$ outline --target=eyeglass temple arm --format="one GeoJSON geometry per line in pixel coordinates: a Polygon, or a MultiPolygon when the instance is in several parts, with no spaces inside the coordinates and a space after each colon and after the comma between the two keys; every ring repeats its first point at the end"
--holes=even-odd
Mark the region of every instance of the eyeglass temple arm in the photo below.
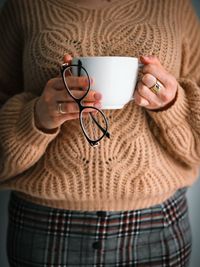
{"type": "Polygon", "coordinates": [[[93,120],[102,132],[106,134],[104,135],[108,138],[110,138],[110,133],[107,131],[102,127],[101,126],[97,121],[93,115],[92,113],[89,113],[93,120]]]}

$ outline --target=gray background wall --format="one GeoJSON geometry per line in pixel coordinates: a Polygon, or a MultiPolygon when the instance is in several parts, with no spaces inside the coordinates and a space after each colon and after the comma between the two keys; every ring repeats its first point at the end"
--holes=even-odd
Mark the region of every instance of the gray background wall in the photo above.
{"type": "MultiPolygon", "coordinates": [[[[199,231],[200,223],[200,211],[199,207],[200,203],[200,178],[193,186],[193,187],[189,189],[187,196],[188,196],[188,200],[190,213],[190,218],[192,230],[193,238],[193,244],[192,257],[190,267],[199,267],[200,265],[200,255],[199,251],[200,247],[200,229],[199,231]]],[[[9,197],[9,192],[0,192],[0,266],[3,267],[8,267],[7,259],[6,258],[6,246],[5,242],[6,238],[7,216],[7,205],[9,197]]],[[[200,17],[200,0],[193,0],[194,5],[197,12],[200,17]]],[[[5,0],[0,0],[0,6],[2,5],[5,0]]],[[[199,50],[200,48],[200,43],[199,45],[199,50]]]]}

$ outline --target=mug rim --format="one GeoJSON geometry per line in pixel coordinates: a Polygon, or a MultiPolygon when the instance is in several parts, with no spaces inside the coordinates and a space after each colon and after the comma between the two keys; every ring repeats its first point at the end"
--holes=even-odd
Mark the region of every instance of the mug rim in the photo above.
{"type": "Polygon", "coordinates": [[[78,59],[113,59],[111,58],[116,59],[133,59],[131,60],[139,61],[139,58],[135,57],[127,56],[85,56],[81,57],[83,56],[77,56],[79,57],[74,57],[72,60],[72,61],[78,59]]]}

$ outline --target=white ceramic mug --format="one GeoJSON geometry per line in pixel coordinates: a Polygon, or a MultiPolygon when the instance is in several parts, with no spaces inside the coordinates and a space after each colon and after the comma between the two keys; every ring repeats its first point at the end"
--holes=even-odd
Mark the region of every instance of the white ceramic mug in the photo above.
{"type": "Polygon", "coordinates": [[[94,78],[94,84],[90,88],[101,93],[102,97],[101,103],[102,105],[102,109],[120,109],[131,100],[133,99],[133,95],[137,81],[138,77],[138,72],[141,65],[138,60],[139,59],[134,57],[102,56],[99,57],[77,57],[72,60],[72,64],[78,64],[78,60],[80,60],[83,66],[87,71],[90,77],[94,78]]]}

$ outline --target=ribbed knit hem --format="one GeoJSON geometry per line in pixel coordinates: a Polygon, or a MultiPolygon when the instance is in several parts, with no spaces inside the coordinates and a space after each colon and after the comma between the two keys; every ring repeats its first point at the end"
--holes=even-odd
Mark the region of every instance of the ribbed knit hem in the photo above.
{"type": "Polygon", "coordinates": [[[62,200],[49,200],[36,198],[25,194],[20,192],[16,192],[16,194],[20,197],[33,203],[50,207],[55,208],[69,210],[92,211],[104,210],[105,211],[117,211],[134,210],[152,207],[152,206],[163,203],[166,200],[172,196],[176,191],[177,190],[173,190],[168,192],[161,195],[151,196],[146,196],[146,198],[142,198],[134,199],[129,198],[117,200],[115,199],[107,199],[97,198],[94,200],[81,201],[81,200],[77,201],[73,200],[74,201],[62,200]]]}
{"type": "Polygon", "coordinates": [[[153,119],[159,127],[165,130],[168,129],[175,127],[181,123],[184,122],[185,125],[185,121],[188,114],[188,104],[187,99],[185,93],[183,89],[180,85],[178,85],[177,98],[173,105],[169,108],[167,110],[161,111],[150,111],[149,109],[148,113],[153,119]]]}

